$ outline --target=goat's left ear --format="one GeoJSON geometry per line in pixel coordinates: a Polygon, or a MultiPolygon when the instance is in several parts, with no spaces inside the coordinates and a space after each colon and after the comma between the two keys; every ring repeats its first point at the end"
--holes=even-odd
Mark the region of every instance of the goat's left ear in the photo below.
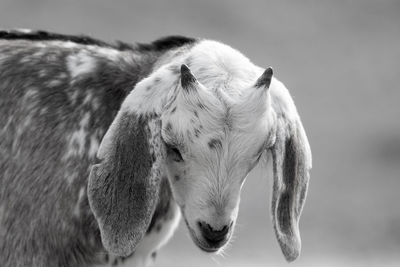
{"type": "Polygon", "coordinates": [[[295,260],[299,256],[301,248],[301,242],[299,230],[299,220],[306,196],[309,179],[309,173],[312,164],[311,153],[307,137],[304,130],[293,101],[284,85],[276,80],[271,92],[271,98],[273,111],[276,115],[275,120],[275,143],[268,149],[271,153],[273,161],[273,185],[271,205],[272,219],[276,235],[282,251],[288,262],[295,260]]]}
{"type": "Polygon", "coordinates": [[[88,197],[91,208],[99,225],[103,245],[108,251],[121,256],[126,256],[132,253],[146,232],[156,205],[161,177],[160,167],[163,161],[164,149],[160,134],[161,123],[157,115],[140,115],[122,108],[117,115],[102,141],[98,154],[101,162],[92,167],[88,184],[88,197]]]}

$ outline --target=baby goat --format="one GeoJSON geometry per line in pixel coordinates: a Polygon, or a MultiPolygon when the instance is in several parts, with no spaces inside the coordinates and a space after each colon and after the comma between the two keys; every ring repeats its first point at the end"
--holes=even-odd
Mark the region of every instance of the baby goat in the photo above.
{"type": "Polygon", "coordinates": [[[301,245],[298,223],[306,195],[311,165],[311,153],[308,141],[293,101],[284,85],[273,77],[272,68],[264,70],[256,66],[236,50],[219,42],[175,36],[161,39],[149,44],[128,45],[124,43],[110,44],[83,36],[71,36],[29,31],[0,31],[0,265],[4,267],[35,266],[146,266],[154,260],[157,251],[172,236],[182,214],[194,243],[205,252],[217,252],[229,242],[237,218],[240,192],[247,175],[264,154],[272,160],[273,182],[271,213],[277,238],[287,260],[292,262],[299,254],[301,245]]]}

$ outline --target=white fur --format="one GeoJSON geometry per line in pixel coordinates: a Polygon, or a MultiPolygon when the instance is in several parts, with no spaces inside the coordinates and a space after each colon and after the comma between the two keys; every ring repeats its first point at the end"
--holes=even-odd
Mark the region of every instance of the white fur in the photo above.
{"type": "Polygon", "coordinates": [[[67,66],[69,71],[72,78],[75,78],[80,75],[92,72],[96,66],[96,62],[95,58],[90,56],[86,51],[82,51],[75,55],[70,55],[67,59],[67,66]]]}
{"type": "MultiPolygon", "coordinates": [[[[214,229],[220,229],[229,224],[235,225],[239,206],[241,189],[246,176],[257,163],[267,144],[271,144],[277,115],[284,114],[289,121],[294,122],[299,119],[296,108],[287,89],[280,81],[273,77],[269,88],[260,88],[255,86],[257,79],[263,74],[263,69],[251,63],[249,59],[233,48],[218,42],[205,40],[179,56],[172,55],[167,64],[161,66],[149,76],[138,83],[124,101],[118,114],[104,137],[97,154],[98,158],[102,159],[110,149],[118,122],[125,113],[140,115],[156,114],[160,116],[162,124],[162,138],[169,146],[173,146],[180,151],[183,161],[178,162],[168,156],[165,162],[165,169],[169,179],[175,200],[181,208],[193,239],[200,247],[205,247],[206,242],[202,237],[198,224],[199,220],[206,223],[214,229]],[[182,64],[187,64],[197,81],[188,88],[182,88],[179,69],[182,64]]],[[[161,242],[153,241],[150,237],[139,244],[138,250],[142,256],[138,256],[134,266],[146,266],[149,251],[161,242]],[[141,247],[147,247],[143,253],[141,247]]]]}
{"type": "MultiPolygon", "coordinates": [[[[92,159],[97,155],[99,159],[105,158],[112,145],[120,118],[128,113],[138,116],[152,115],[161,119],[162,128],[161,135],[164,142],[180,152],[183,160],[177,160],[169,154],[164,158],[160,155],[155,155],[156,160],[150,171],[151,178],[159,171],[168,176],[174,199],[166,216],[170,219],[161,218],[162,230],[149,232],[136,248],[135,255],[118,266],[148,266],[151,262],[151,254],[165,244],[172,235],[180,220],[180,207],[193,239],[201,248],[206,246],[198,225],[199,220],[208,224],[214,229],[218,230],[236,221],[240,199],[240,193],[245,177],[256,164],[260,155],[264,150],[276,123],[276,115],[282,115],[290,122],[298,122],[299,118],[296,108],[286,87],[274,77],[268,89],[255,87],[256,82],[263,72],[263,68],[256,66],[245,56],[231,47],[215,41],[204,40],[190,46],[165,53],[154,65],[152,73],[137,84],[123,102],[119,111],[100,144],[97,138],[101,133],[89,135],[89,129],[92,111],[98,108],[100,104],[89,89],[81,105],[94,109],[83,114],[77,127],[66,134],[67,143],[66,152],[63,157],[66,163],[72,158],[82,158],[86,156],[92,159]],[[182,64],[186,64],[197,80],[187,88],[182,88],[179,70],[182,64]]],[[[46,87],[57,87],[63,83],[64,79],[71,78],[71,87],[80,77],[94,72],[97,67],[97,58],[107,59],[119,64],[139,62],[140,56],[110,48],[91,45],[84,45],[85,49],[78,49],[83,45],[66,41],[48,41],[62,49],[75,49],[66,59],[67,71],[47,81],[46,87]]],[[[158,121],[151,119],[147,125],[150,131],[149,141],[151,149],[160,144],[154,144],[158,134],[158,121]]],[[[29,114],[19,123],[15,138],[16,142],[33,121],[31,115],[29,114]]],[[[38,95],[38,88],[33,88],[27,91],[23,99],[25,107],[29,111],[29,105],[38,95]]],[[[76,216],[80,216],[80,205],[85,196],[85,187],[81,187],[76,202],[71,211],[76,216]]],[[[78,177],[79,171],[68,167],[64,175],[70,185],[78,177]]],[[[37,51],[33,57],[40,57],[46,53],[44,42],[34,42],[37,51]]],[[[75,104],[80,96],[78,90],[69,90],[70,100],[75,104]]],[[[59,54],[47,55],[46,61],[55,61],[59,60],[59,54]]],[[[32,62],[32,56],[25,56],[20,59],[21,64],[32,62]]],[[[51,74],[44,69],[38,72],[38,77],[45,77],[51,74]]],[[[5,131],[14,122],[10,119],[1,131],[5,131]]],[[[304,130],[301,126],[298,133],[305,136],[304,130]]],[[[309,144],[305,143],[307,152],[311,155],[309,144]]],[[[155,149],[149,153],[162,153],[160,149],[155,149]]],[[[305,164],[311,166],[311,157],[305,164]]],[[[47,109],[41,109],[40,114],[46,113],[47,109]]],[[[3,211],[0,205],[0,220],[3,211]]],[[[0,54],[0,64],[3,58],[0,54]]]]}
{"type": "Polygon", "coordinates": [[[160,232],[152,232],[145,236],[143,240],[140,243],[135,252],[135,255],[130,262],[125,265],[120,265],[128,267],[131,266],[140,267],[144,267],[149,266],[153,263],[154,259],[152,259],[151,254],[158,251],[161,247],[165,245],[172,236],[178,225],[181,217],[178,207],[175,203],[171,204],[171,209],[166,216],[174,216],[171,220],[163,223],[160,232]]]}
{"type": "Polygon", "coordinates": [[[75,206],[73,210],[74,215],[77,217],[81,216],[80,215],[80,205],[82,202],[86,192],[86,188],[85,187],[81,187],[79,191],[78,199],[75,206]]]}
{"type": "MultiPolygon", "coordinates": [[[[79,129],[76,130],[72,132],[67,136],[68,142],[68,146],[66,154],[64,155],[64,159],[66,160],[71,157],[82,156],[86,153],[85,147],[86,143],[88,126],[89,126],[90,117],[90,113],[85,113],[79,123],[79,129]]],[[[95,147],[93,147],[91,150],[95,149],[95,147]]],[[[95,143],[92,145],[95,146],[95,143]]]]}

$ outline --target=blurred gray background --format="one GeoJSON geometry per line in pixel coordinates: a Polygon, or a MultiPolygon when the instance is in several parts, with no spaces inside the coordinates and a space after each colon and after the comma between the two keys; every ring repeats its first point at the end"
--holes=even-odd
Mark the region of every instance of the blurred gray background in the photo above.
{"type": "MultiPolygon", "coordinates": [[[[0,27],[42,29],[71,34],[82,33],[110,41],[117,39],[130,42],[148,42],[165,35],[178,34],[219,40],[238,49],[260,66],[273,66],[277,77],[286,84],[294,98],[310,141],[313,154],[313,166],[308,198],[300,224],[303,243],[302,256],[290,266],[400,266],[400,1],[374,1],[370,0],[348,1],[251,1],[237,0],[175,1],[91,0],[86,1],[24,0],[0,0],[0,27]]],[[[171,242],[161,251],[156,266],[287,266],[275,239],[269,215],[270,185],[262,169],[256,169],[248,179],[243,191],[238,225],[233,243],[223,256],[211,256],[200,251],[189,238],[186,228],[183,223],[171,242]]]]}

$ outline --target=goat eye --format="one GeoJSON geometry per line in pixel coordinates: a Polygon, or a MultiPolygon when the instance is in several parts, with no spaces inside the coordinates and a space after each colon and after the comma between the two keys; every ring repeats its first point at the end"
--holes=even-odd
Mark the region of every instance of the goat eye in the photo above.
{"type": "Polygon", "coordinates": [[[182,156],[180,152],[176,147],[170,146],[168,144],[167,149],[167,154],[171,157],[173,161],[178,162],[182,162],[183,160],[182,156]]]}

